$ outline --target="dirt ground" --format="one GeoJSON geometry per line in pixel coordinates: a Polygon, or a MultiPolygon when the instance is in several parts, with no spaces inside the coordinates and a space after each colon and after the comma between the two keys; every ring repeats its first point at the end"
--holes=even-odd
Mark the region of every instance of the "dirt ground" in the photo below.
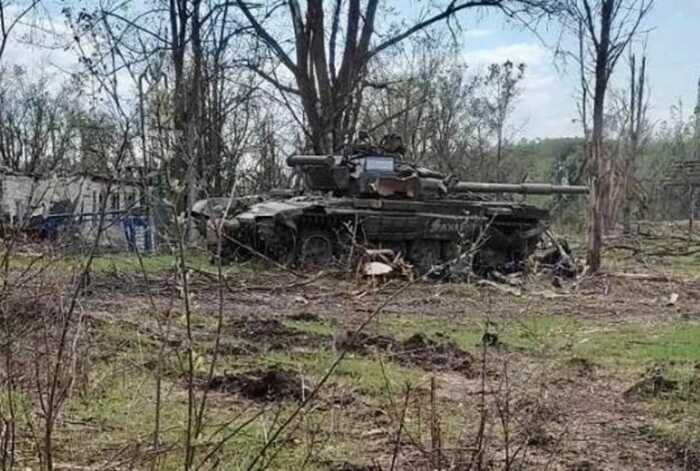
{"type": "MultiPolygon", "coordinates": [[[[656,399],[629,393],[653,365],[693,364],[695,351],[665,358],[664,348],[674,344],[678,324],[694,328],[699,316],[700,281],[688,276],[646,269],[631,274],[619,272],[553,283],[552,277],[535,276],[516,289],[420,281],[406,288],[403,278],[379,282],[319,273],[299,277],[281,270],[253,270],[228,271],[226,288],[219,289],[212,275],[194,271],[189,288],[196,311],[195,338],[211,353],[219,309],[223,315],[219,365],[210,381],[200,380],[199,390],[209,390],[214,407],[235,410],[277,406],[286,411],[303,401],[338,354],[346,357],[305,414],[319,414],[312,433],[300,422],[284,444],[288,457],[271,463],[272,469],[300,469],[294,457],[299,449],[309,450],[302,464],[308,469],[356,470],[383,469],[507,469],[594,470],[695,469],[691,461],[679,459],[679,447],[656,431],[660,413],[656,399]],[[404,290],[381,310],[360,333],[353,333],[398,289],[404,290]]],[[[136,276],[115,271],[97,274],[83,308],[94,318],[109,324],[126,323],[141,333],[153,332],[152,309],[167,311],[181,305],[182,291],[174,276],[161,273],[147,286],[136,276]]],[[[170,331],[170,347],[177,350],[184,340],[180,326],[170,331]]],[[[182,377],[172,373],[174,384],[182,386],[182,377]]]]}

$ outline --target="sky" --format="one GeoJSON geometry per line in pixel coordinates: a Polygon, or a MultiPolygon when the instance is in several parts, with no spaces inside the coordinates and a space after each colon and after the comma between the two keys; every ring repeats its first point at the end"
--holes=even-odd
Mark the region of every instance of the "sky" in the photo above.
{"type": "MultiPolygon", "coordinates": [[[[468,10],[458,18],[464,32],[459,40],[463,49],[464,60],[474,69],[496,62],[510,61],[527,63],[527,67],[522,93],[511,123],[520,137],[533,138],[580,136],[580,124],[576,122],[577,115],[578,71],[573,61],[564,65],[554,60],[553,48],[561,31],[556,26],[539,30],[539,37],[525,28],[506,24],[502,16],[495,14],[476,14],[468,10]]],[[[645,21],[650,93],[650,117],[654,123],[669,118],[671,107],[681,102],[686,115],[692,112],[696,104],[700,74],[700,33],[700,0],[656,0],[655,7],[645,21]]],[[[19,64],[33,70],[59,75],[65,70],[73,70],[78,66],[73,52],[59,47],[50,49],[31,47],[17,40],[10,43],[3,59],[3,65],[19,64]]],[[[625,87],[628,68],[625,62],[620,62],[612,79],[612,87],[625,87]]],[[[421,6],[421,0],[392,0],[409,16],[421,6]]],[[[49,10],[59,18],[60,5],[65,3],[57,0],[46,0],[49,10]]],[[[61,19],[50,25],[59,33],[66,31],[61,19]]],[[[26,39],[29,30],[18,28],[16,39],[26,39]]],[[[16,5],[29,0],[15,0],[16,5]]],[[[637,50],[641,50],[641,44],[637,44],[637,50]]]]}
{"type": "MultiPolygon", "coordinates": [[[[540,31],[540,39],[527,29],[508,27],[500,16],[490,15],[472,20],[463,15],[461,23],[465,31],[463,47],[467,61],[475,65],[502,61],[507,59],[528,64],[523,86],[523,92],[512,123],[518,127],[524,137],[563,137],[581,134],[580,123],[575,122],[577,115],[578,68],[571,60],[564,66],[554,60],[553,48],[561,32],[556,28],[540,31]]],[[[682,101],[685,114],[692,113],[696,103],[700,71],[700,0],[656,0],[655,7],[646,19],[643,29],[648,31],[646,35],[650,97],[649,115],[654,123],[669,118],[671,107],[682,101]]],[[[611,86],[618,88],[625,87],[628,76],[628,66],[626,60],[619,63],[614,73],[611,86]]],[[[638,43],[635,50],[641,52],[642,44],[638,43]]]]}

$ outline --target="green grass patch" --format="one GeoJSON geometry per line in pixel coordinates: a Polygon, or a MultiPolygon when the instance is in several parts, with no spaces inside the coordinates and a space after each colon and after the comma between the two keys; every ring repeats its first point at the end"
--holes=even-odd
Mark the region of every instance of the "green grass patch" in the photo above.
{"type": "MultiPolygon", "coordinates": [[[[150,274],[172,272],[176,269],[179,257],[171,254],[163,255],[142,255],[140,262],[138,254],[126,252],[101,254],[94,257],[91,266],[94,272],[134,272],[138,273],[142,272],[141,261],[145,271],[150,274]]],[[[51,267],[68,270],[75,270],[82,269],[87,261],[88,257],[83,255],[77,256],[68,255],[54,256],[49,256],[42,258],[20,255],[14,255],[9,262],[12,269],[25,269],[31,266],[35,269],[42,267],[51,267]]],[[[186,261],[188,266],[211,273],[215,277],[217,273],[217,267],[210,262],[210,254],[203,251],[192,251],[186,254],[186,261]]],[[[253,260],[247,262],[230,264],[222,266],[224,274],[254,273],[264,268],[270,270],[261,262],[253,260]]]]}
{"type": "Polygon", "coordinates": [[[399,314],[383,314],[372,325],[377,331],[394,336],[398,340],[404,340],[419,333],[434,337],[438,334],[449,336],[463,349],[473,349],[480,341],[484,331],[484,323],[479,321],[451,321],[418,314],[399,313],[399,314]]]}
{"type": "MultiPolygon", "coordinates": [[[[80,441],[81,447],[69,451],[75,459],[87,460],[91,457],[101,456],[106,450],[118,449],[128,444],[151,444],[155,421],[155,379],[150,373],[119,362],[103,365],[95,372],[95,380],[88,390],[78,392],[66,406],[66,416],[73,423],[87,424],[101,432],[71,438],[71,442],[80,441]]],[[[269,410],[230,437],[215,455],[223,469],[245,469],[263,446],[272,428],[280,424],[297,405],[285,402],[273,405],[258,404],[245,411],[230,403],[222,404],[210,396],[208,414],[199,445],[197,460],[201,460],[212,448],[264,407],[269,410]]],[[[163,380],[160,418],[163,447],[172,447],[173,451],[162,456],[158,469],[167,470],[181,469],[183,458],[180,446],[184,439],[187,421],[187,395],[182,383],[163,380]]],[[[298,469],[304,459],[306,450],[297,444],[282,442],[274,464],[270,469],[298,469]]],[[[203,390],[197,389],[198,398],[203,390]]]]}
{"type": "Polygon", "coordinates": [[[288,320],[284,320],[282,323],[288,327],[314,334],[333,336],[338,331],[338,327],[332,323],[327,321],[310,321],[288,320]]]}
{"type": "Polygon", "coordinates": [[[656,418],[643,432],[653,439],[663,443],[672,450],[678,459],[686,465],[686,469],[697,469],[700,465],[700,375],[694,365],[673,363],[660,368],[665,379],[678,382],[675,390],[653,397],[641,397],[651,406],[656,418]]]}
{"type": "MultiPolygon", "coordinates": [[[[605,366],[638,369],[656,362],[670,362],[689,363],[700,362],[700,323],[692,321],[652,322],[632,321],[612,322],[602,326],[600,322],[569,316],[541,314],[533,314],[517,318],[494,321],[489,328],[497,333],[500,341],[510,349],[565,358],[573,356],[581,357],[605,366]]],[[[486,325],[485,321],[447,321],[426,316],[412,315],[385,315],[377,322],[377,329],[403,340],[418,332],[433,336],[439,333],[448,336],[464,349],[473,351],[479,348],[486,325]]]]}
{"type": "MultiPolygon", "coordinates": [[[[358,389],[361,393],[374,397],[384,397],[388,392],[387,387],[394,391],[403,387],[406,383],[417,384],[423,376],[423,371],[404,367],[392,362],[389,355],[382,355],[378,353],[376,357],[362,357],[348,354],[339,365],[334,374],[333,379],[350,385],[358,389]]],[[[337,353],[327,350],[319,350],[311,352],[297,352],[293,353],[273,352],[265,356],[262,361],[268,364],[278,365],[285,368],[298,371],[311,376],[312,381],[320,380],[337,357],[337,353]]]]}
{"type": "MultiPolygon", "coordinates": [[[[544,315],[528,315],[521,318],[489,322],[489,330],[497,333],[501,342],[515,349],[536,352],[566,348],[571,345],[576,333],[580,331],[582,322],[573,317],[544,315]]],[[[460,320],[448,321],[427,316],[398,314],[381,317],[377,324],[378,330],[391,334],[401,341],[415,334],[420,333],[433,337],[440,335],[446,335],[464,350],[475,350],[480,348],[482,337],[487,329],[487,320],[460,320]]]]}
{"type": "Polygon", "coordinates": [[[700,323],[693,322],[654,323],[625,322],[603,328],[584,324],[577,334],[573,350],[575,354],[607,365],[634,368],[658,362],[694,363],[700,361],[700,323]]]}

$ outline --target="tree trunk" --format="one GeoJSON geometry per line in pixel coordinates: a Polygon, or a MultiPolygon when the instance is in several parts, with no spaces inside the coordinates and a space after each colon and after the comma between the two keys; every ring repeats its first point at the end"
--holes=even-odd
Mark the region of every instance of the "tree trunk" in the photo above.
{"type": "Polygon", "coordinates": [[[591,155],[589,156],[591,187],[589,198],[588,225],[588,243],[587,264],[590,272],[598,272],[601,266],[602,237],[607,229],[609,206],[609,190],[610,164],[604,144],[604,125],[605,97],[609,78],[610,56],[610,38],[613,10],[615,0],[604,0],[601,6],[600,27],[600,40],[596,47],[595,68],[595,84],[593,100],[593,126],[591,140],[591,155]]]}

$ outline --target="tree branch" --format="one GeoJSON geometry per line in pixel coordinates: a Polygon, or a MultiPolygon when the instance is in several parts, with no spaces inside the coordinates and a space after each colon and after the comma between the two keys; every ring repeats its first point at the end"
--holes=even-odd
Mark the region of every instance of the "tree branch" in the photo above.
{"type": "Polygon", "coordinates": [[[32,0],[30,4],[23,10],[7,25],[5,15],[5,10],[3,7],[3,1],[0,0],[0,60],[1,60],[7,44],[10,34],[22,18],[28,14],[35,6],[39,4],[41,0],[32,0]]]}
{"type": "Polygon", "coordinates": [[[461,4],[457,4],[457,0],[452,0],[448,6],[441,12],[429,18],[418,23],[404,31],[386,40],[378,45],[368,52],[368,59],[375,56],[380,52],[398,43],[433,24],[443,20],[456,13],[467,8],[480,7],[500,7],[504,0],[473,0],[461,4]]]}
{"type": "Polygon", "coordinates": [[[246,17],[257,34],[273,51],[279,59],[293,74],[298,75],[298,68],[280,45],[257,20],[243,0],[236,0],[236,3],[246,17]]]}

